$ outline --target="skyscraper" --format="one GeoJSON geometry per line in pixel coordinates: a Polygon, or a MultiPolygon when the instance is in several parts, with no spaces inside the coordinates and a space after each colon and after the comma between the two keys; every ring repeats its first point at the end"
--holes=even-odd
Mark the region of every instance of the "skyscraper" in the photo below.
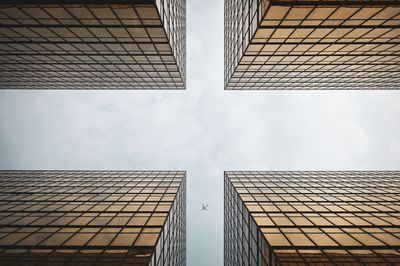
{"type": "Polygon", "coordinates": [[[253,172],[225,172],[225,238],[224,249],[225,265],[400,265],[400,172],[391,171],[375,172],[350,171],[338,172],[319,171],[311,172],[264,172],[257,171],[253,172]]]}
{"type": "Polygon", "coordinates": [[[185,172],[169,171],[0,171],[0,265],[171,265],[185,265],[186,257],[186,198],[185,172]]]}
{"type": "Polygon", "coordinates": [[[230,90],[245,89],[392,89],[400,89],[400,2],[396,0],[326,0],[322,1],[308,0],[232,0],[225,2],[225,88],[230,90]]]}
{"type": "Polygon", "coordinates": [[[181,89],[185,89],[186,31],[186,0],[181,0],[82,0],[21,0],[17,1],[1,0],[0,8],[0,89],[181,89]]]}

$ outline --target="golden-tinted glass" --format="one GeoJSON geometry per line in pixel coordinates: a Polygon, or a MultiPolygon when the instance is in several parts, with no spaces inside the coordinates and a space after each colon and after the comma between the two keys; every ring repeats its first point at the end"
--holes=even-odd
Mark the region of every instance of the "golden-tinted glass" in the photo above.
{"type": "Polygon", "coordinates": [[[185,89],[185,47],[186,37],[185,18],[186,2],[182,0],[106,1],[80,1],[38,1],[7,1],[0,1],[0,89],[185,89]]]}
{"type": "Polygon", "coordinates": [[[85,265],[90,264],[113,265],[184,265],[186,260],[185,191],[185,172],[171,171],[0,171],[0,265],[85,265]]]}
{"type": "Polygon", "coordinates": [[[380,265],[400,265],[400,172],[392,171],[374,172],[353,171],[335,172],[322,171],[316,172],[253,172],[225,172],[225,265],[363,265],[373,263],[380,265]]]}
{"type": "Polygon", "coordinates": [[[391,89],[400,89],[400,27],[400,1],[352,1],[348,0],[332,1],[256,0],[247,1],[241,0],[225,1],[225,89],[391,89]]]}

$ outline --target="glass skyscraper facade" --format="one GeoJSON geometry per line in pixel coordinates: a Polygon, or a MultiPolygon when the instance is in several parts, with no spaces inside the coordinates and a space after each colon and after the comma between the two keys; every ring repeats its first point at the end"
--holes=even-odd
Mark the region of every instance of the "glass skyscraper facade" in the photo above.
{"type": "Polygon", "coordinates": [[[284,172],[264,172],[260,171],[248,172],[225,172],[225,193],[224,198],[225,236],[224,249],[225,265],[396,265],[400,265],[400,171],[342,171],[332,172],[324,171],[284,172]]]}
{"type": "Polygon", "coordinates": [[[0,171],[0,265],[170,265],[186,265],[186,173],[177,171],[0,171]]]}
{"type": "Polygon", "coordinates": [[[21,0],[17,1],[3,0],[0,4],[0,89],[185,89],[186,70],[186,0],[95,0],[91,1],[55,0],[21,0]]]}
{"type": "Polygon", "coordinates": [[[225,88],[234,90],[239,89],[382,89],[400,89],[400,2],[396,0],[325,0],[321,1],[307,0],[225,0],[225,88]]]}

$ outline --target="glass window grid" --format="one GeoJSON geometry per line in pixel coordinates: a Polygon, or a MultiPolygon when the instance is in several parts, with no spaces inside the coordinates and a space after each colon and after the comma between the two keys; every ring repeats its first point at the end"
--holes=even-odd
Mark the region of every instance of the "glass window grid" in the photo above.
{"type": "Polygon", "coordinates": [[[225,172],[225,263],[229,265],[264,265],[308,265],[321,263],[347,265],[375,263],[386,265],[397,265],[400,261],[400,230],[398,226],[400,217],[399,192],[400,177],[399,172],[393,171],[303,172],[238,172],[225,172]],[[324,199],[326,193],[338,192],[345,197],[338,200],[324,199]],[[262,196],[265,189],[272,197],[258,201],[257,193],[262,196]],[[352,246],[340,239],[344,237],[355,240],[352,246]],[[314,200],[304,201],[304,194],[311,198],[316,195],[314,200]],[[304,246],[295,243],[296,239],[301,239],[304,246]],[[365,198],[357,197],[364,194],[365,198]],[[356,188],[356,193],[350,189],[356,188]]]}
{"type": "Polygon", "coordinates": [[[315,3],[300,1],[257,1],[249,1],[238,0],[225,2],[225,89],[394,89],[398,89],[400,81],[398,74],[400,70],[399,41],[400,7],[396,1],[388,2],[377,1],[373,4],[361,6],[348,1],[328,1],[315,3]],[[258,5],[257,8],[250,9],[250,5],[258,5]]]}
{"type": "Polygon", "coordinates": [[[0,72],[1,88],[70,89],[185,89],[185,16],[186,2],[181,0],[158,0],[143,4],[88,4],[84,5],[76,4],[43,5],[35,4],[25,5],[21,3],[16,5],[6,4],[0,5],[0,72]]]}
{"type": "Polygon", "coordinates": [[[34,263],[52,263],[66,265],[75,265],[89,262],[113,265],[121,263],[133,263],[155,265],[183,265],[186,260],[185,193],[185,172],[173,171],[0,171],[1,180],[0,185],[0,241],[2,262],[12,262],[17,265],[25,265],[28,261],[34,263]],[[33,192],[28,191],[30,186],[41,190],[33,192]],[[145,197],[136,199],[140,194],[145,197]],[[18,184],[23,189],[18,191],[18,184]],[[95,191],[105,186],[102,191],[95,191]]]}

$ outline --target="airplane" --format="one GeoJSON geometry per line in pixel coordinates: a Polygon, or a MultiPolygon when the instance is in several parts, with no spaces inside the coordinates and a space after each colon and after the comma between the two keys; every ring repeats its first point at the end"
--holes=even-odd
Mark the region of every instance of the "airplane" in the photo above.
{"type": "Polygon", "coordinates": [[[208,211],[208,209],[209,205],[207,204],[205,205],[204,203],[201,209],[202,211],[205,210],[203,211],[208,211]]]}

